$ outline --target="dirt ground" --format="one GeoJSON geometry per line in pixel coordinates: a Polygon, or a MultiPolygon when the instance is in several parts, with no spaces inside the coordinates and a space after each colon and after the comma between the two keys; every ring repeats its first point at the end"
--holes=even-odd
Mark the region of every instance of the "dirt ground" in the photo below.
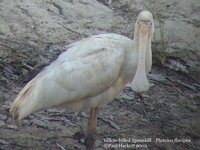
{"type": "MultiPolygon", "coordinates": [[[[200,84],[192,78],[164,67],[164,68],[154,67],[149,77],[150,81],[154,86],[148,92],[141,94],[136,94],[131,91],[130,87],[126,87],[118,98],[106,105],[100,107],[98,121],[96,150],[107,149],[128,149],[121,147],[128,145],[130,149],[177,150],[197,150],[200,146],[200,98],[200,84]],[[146,141],[140,141],[146,138],[146,141]]],[[[42,150],[51,149],[71,150],[78,149],[86,149],[83,143],[87,124],[88,112],[82,112],[76,116],[74,112],[65,110],[51,109],[35,113],[27,118],[19,122],[13,122],[9,113],[9,106],[25,83],[33,77],[43,66],[38,66],[23,77],[23,61],[16,63],[11,63],[1,68],[0,91],[1,96],[0,107],[0,149],[4,150],[23,149],[38,149],[42,150]]],[[[28,62],[34,64],[36,58],[34,54],[28,52],[22,54],[30,57],[23,58],[28,62]]],[[[45,52],[49,54],[46,58],[51,61],[57,56],[57,53],[53,53],[45,52]]],[[[15,57],[20,58],[20,53],[15,57]]],[[[39,54],[41,56],[46,54],[39,54]]]]}

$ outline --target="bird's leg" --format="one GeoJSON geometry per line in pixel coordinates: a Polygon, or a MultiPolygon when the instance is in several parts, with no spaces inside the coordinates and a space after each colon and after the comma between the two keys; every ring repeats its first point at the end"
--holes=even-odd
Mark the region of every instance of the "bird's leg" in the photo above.
{"type": "Polygon", "coordinates": [[[90,110],[90,114],[88,124],[87,135],[85,139],[85,143],[86,147],[87,150],[94,150],[95,146],[96,137],[95,134],[96,129],[97,125],[97,117],[98,107],[94,108],[91,108],[90,110]]]}

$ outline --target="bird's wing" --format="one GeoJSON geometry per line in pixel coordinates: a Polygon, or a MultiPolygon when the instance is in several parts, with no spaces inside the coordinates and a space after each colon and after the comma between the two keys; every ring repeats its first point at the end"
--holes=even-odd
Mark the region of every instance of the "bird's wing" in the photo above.
{"type": "MultiPolygon", "coordinates": [[[[54,62],[43,71],[39,74],[26,85],[22,90],[12,105],[10,110],[15,119],[17,120],[21,119],[34,112],[39,110],[56,106],[61,105],[64,103],[69,102],[77,101],[83,99],[87,97],[91,97],[100,93],[114,83],[120,75],[120,71],[122,67],[124,59],[124,55],[123,52],[111,46],[107,48],[96,45],[97,49],[94,49],[95,45],[91,48],[90,46],[84,47],[84,43],[82,44],[79,43],[79,47],[75,45],[69,49],[75,49],[64,53],[54,62]],[[83,49],[82,49],[80,45],[83,45],[83,49]],[[73,53],[74,51],[74,55],[69,55],[73,53]],[[87,48],[87,50],[84,49],[87,48]]],[[[87,40],[85,43],[87,44],[87,40]]]]}
{"type": "Polygon", "coordinates": [[[66,60],[56,62],[55,61],[56,65],[52,65],[53,68],[49,67],[50,73],[47,72],[44,76],[41,81],[42,90],[38,91],[42,93],[43,97],[42,101],[46,101],[46,103],[51,101],[51,105],[59,105],[65,102],[70,101],[77,101],[86,97],[91,97],[100,93],[107,88],[113,84],[117,79],[119,77],[121,68],[123,64],[124,55],[118,51],[102,48],[102,49],[97,50],[90,53],[85,57],[70,61],[64,61],[66,60]]]}

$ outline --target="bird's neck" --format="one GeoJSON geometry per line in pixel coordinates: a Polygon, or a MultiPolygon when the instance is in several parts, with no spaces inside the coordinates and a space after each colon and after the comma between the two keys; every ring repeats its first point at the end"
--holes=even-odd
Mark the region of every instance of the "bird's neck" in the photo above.
{"type": "MultiPolygon", "coordinates": [[[[134,45],[137,50],[139,50],[139,35],[138,31],[135,31],[134,36],[134,45]]],[[[147,53],[149,49],[150,51],[151,49],[151,38],[148,38],[147,44],[148,42],[147,49],[147,53]]],[[[135,30],[136,30],[136,29],[135,28],[135,30]]]]}
{"type": "MultiPolygon", "coordinates": [[[[146,65],[145,64],[146,68],[146,73],[148,73],[150,71],[152,63],[152,57],[151,42],[151,38],[148,38],[147,45],[146,55],[144,56],[146,56],[145,59],[146,59],[145,63],[146,65]]],[[[139,30],[136,28],[138,28],[136,25],[134,33],[134,48],[137,52],[138,56],[139,54],[139,30]]]]}
{"type": "Polygon", "coordinates": [[[146,28],[142,28],[139,30],[138,30],[136,25],[134,39],[136,52],[137,64],[137,68],[133,79],[131,83],[131,87],[134,92],[143,92],[148,90],[150,86],[147,77],[147,73],[149,69],[149,65],[148,64],[149,58],[146,57],[150,57],[148,53],[150,53],[147,51],[151,50],[148,48],[150,48],[149,33],[146,28]]]}
{"type": "MultiPolygon", "coordinates": [[[[139,48],[139,28],[136,24],[135,26],[134,33],[134,38],[135,48],[139,48]]],[[[148,49],[151,49],[151,37],[149,37],[148,40],[148,49]]]]}

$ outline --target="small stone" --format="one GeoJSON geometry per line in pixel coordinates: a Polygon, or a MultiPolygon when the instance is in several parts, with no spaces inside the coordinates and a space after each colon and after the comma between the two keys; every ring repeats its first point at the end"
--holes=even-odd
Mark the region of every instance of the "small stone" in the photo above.
{"type": "Polygon", "coordinates": [[[84,118],[89,117],[85,112],[81,112],[80,115],[82,117],[86,117],[84,118]]]}
{"type": "Polygon", "coordinates": [[[5,145],[9,144],[9,142],[5,141],[7,140],[1,139],[0,140],[0,144],[5,145]]]}
{"type": "Polygon", "coordinates": [[[0,114],[0,119],[2,120],[6,120],[7,118],[7,116],[5,115],[0,114]]]}
{"type": "Polygon", "coordinates": [[[109,120],[110,118],[113,122],[114,117],[113,116],[109,114],[109,120]]]}
{"type": "Polygon", "coordinates": [[[118,130],[120,130],[120,128],[114,121],[109,118],[108,118],[103,115],[99,115],[98,118],[109,124],[110,126],[118,130]]]}
{"type": "Polygon", "coordinates": [[[14,129],[12,130],[19,128],[15,125],[10,124],[12,125],[7,125],[7,128],[12,129],[14,129]]]}
{"type": "Polygon", "coordinates": [[[153,80],[155,80],[161,82],[166,82],[167,81],[166,77],[165,77],[160,74],[156,74],[150,73],[152,74],[148,74],[148,77],[153,80]]]}
{"type": "Polygon", "coordinates": [[[135,98],[131,96],[130,96],[127,94],[122,94],[121,97],[127,100],[133,100],[135,98]]]}
{"type": "Polygon", "coordinates": [[[144,98],[150,98],[150,96],[144,93],[143,93],[140,95],[144,98]]]}
{"type": "Polygon", "coordinates": [[[170,60],[169,58],[168,63],[165,64],[165,67],[169,68],[176,71],[180,71],[184,73],[189,73],[186,66],[182,65],[181,63],[171,59],[170,60]]]}
{"type": "Polygon", "coordinates": [[[80,143],[84,144],[86,142],[84,141],[86,140],[82,139],[81,138],[80,143]]]}
{"type": "Polygon", "coordinates": [[[48,124],[44,122],[37,119],[33,119],[32,122],[34,124],[40,127],[49,129],[50,128],[48,124]]]}
{"type": "Polygon", "coordinates": [[[9,106],[4,105],[0,104],[0,111],[8,110],[9,108],[9,106]]]}
{"type": "Polygon", "coordinates": [[[1,126],[5,125],[5,122],[0,120],[0,126],[1,126]]]}

